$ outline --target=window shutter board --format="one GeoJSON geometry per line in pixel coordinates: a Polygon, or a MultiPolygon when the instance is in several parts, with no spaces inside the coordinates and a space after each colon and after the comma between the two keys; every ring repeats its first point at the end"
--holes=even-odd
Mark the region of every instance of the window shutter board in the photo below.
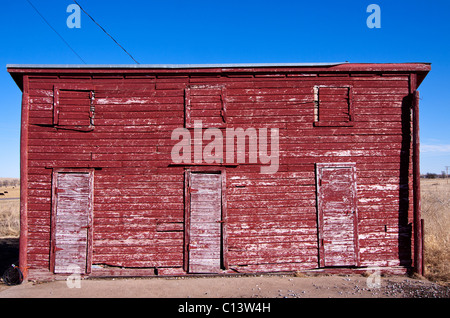
{"type": "Polygon", "coordinates": [[[226,88],[224,87],[222,87],[221,92],[222,109],[221,113],[224,124],[225,123],[227,122],[227,111],[226,113],[227,107],[227,95],[226,88]]]}
{"type": "Polygon", "coordinates": [[[188,128],[192,126],[191,120],[190,118],[191,108],[190,99],[191,101],[190,92],[191,92],[190,87],[187,87],[185,90],[185,127],[188,128]]]}
{"type": "Polygon", "coordinates": [[[95,94],[94,91],[90,91],[90,104],[89,117],[90,125],[93,126],[94,124],[95,106],[94,102],[95,98],[95,94]]]}
{"type": "Polygon", "coordinates": [[[353,126],[352,97],[352,91],[351,86],[314,86],[314,126],[353,126]]]}
{"type": "Polygon", "coordinates": [[[58,120],[59,98],[59,88],[58,90],[55,86],[54,88],[53,103],[53,124],[56,125],[58,124],[58,120]]]}
{"type": "Polygon", "coordinates": [[[185,89],[185,128],[194,128],[194,121],[202,121],[203,127],[208,128],[214,128],[225,127],[227,121],[226,104],[226,90],[224,86],[220,85],[191,85],[185,89]]]}
{"type": "Polygon", "coordinates": [[[95,113],[95,106],[94,101],[95,95],[93,89],[62,87],[56,87],[55,85],[54,90],[53,119],[53,125],[57,128],[77,130],[84,131],[88,131],[93,129],[95,113]]]}

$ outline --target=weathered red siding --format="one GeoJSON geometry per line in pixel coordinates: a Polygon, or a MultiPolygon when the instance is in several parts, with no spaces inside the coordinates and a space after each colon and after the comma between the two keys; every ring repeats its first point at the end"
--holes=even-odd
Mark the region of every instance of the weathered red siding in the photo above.
{"type": "MultiPolygon", "coordinates": [[[[221,225],[223,229],[221,271],[230,273],[303,270],[321,267],[316,182],[316,164],[353,162],[356,172],[357,242],[358,267],[375,266],[409,268],[412,264],[412,231],[413,215],[412,184],[411,95],[429,70],[428,64],[345,64],[328,67],[252,67],[163,69],[153,68],[43,68],[9,67],[18,85],[26,76],[28,110],[27,141],[21,150],[26,153],[27,207],[22,209],[27,221],[26,265],[33,275],[49,272],[52,228],[52,173],[61,167],[69,170],[90,169],[93,173],[92,275],[137,273],[152,274],[186,274],[188,252],[186,237],[186,172],[191,171],[218,173],[224,171],[222,207],[226,209],[221,225]],[[195,165],[172,164],[171,150],[177,141],[171,140],[171,133],[176,128],[187,127],[197,119],[203,119],[203,128],[211,127],[272,128],[279,128],[279,170],[274,174],[260,174],[260,163],[243,163],[232,165],[221,164],[195,165]],[[350,88],[351,94],[341,89],[335,90],[340,103],[350,98],[348,112],[340,105],[335,114],[320,125],[321,104],[316,99],[317,87],[350,88]],[[55,122],[55,90],[58,86],[65,89],[58,100],[69,99],[71,110],[59,108],[62,123],[55,122]],[[79,130],[63,124],[66,119],[78,120],[79,130]],[[331,126],[332,121],[347,122],[331,126]]],[[[333,98],[333,89],[325,89],[322,94],[333,98]]],[[[328,107],[323,101],[322,110],[328,107]]]]}

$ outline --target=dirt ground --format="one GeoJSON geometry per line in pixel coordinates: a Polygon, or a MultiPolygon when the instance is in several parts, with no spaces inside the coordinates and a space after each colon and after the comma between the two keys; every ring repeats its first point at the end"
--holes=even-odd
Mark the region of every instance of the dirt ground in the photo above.
{"type": "MultiPolygon", "coordinates": [[[[68,285],[66,280],[41,283],[28,282],[15,286],[8,286],[0,281],[0,298],[140,298],[450,298],[450,285],[445,286],[423,279],[413,278],[405,276],[379,276],[368,270],[368,275],[332,275],[304,274],[299,277],[292,275],[263,275],[216,277],[183,277],[121,278],[70,280],[68,285]]],[[[3,238],[0,242],[0,274],[13,263],[17,262],[18,256],[18,238],[3,238]]]]}
{"type": "MultiPolygon", "coordinates": [[[[66,280],[41,283],[28,282],[15,286],[8,286],[0,281],[0,298],[99,298],[232,298],[383,298],[450,298],[450,286],[446,287],[429,281],[425,279],[418,279],[405,276],[379,276],[369,271],[367,277],[360,275],[336,275],[330,276],[313,274],[297,276],[293,275],[264,275],[217,277],[176,277],[130,278],[70,280],[68,285],[66,280]]],[[[13,263],[17,262],[18,256],[18,238],[2,238],[0,242],[0,274],[13,263]]]]}
{"type": "Polygon", "coordinates": [[[361,275],[336,275],[328,276],[324,275],[295,277],[295,275],[259,275],[255,276],[219,277],[136,278],[69,280],[69,284],[66,280],[41,283],[28,282],[15,286],[10,286],[0,283],[0,298],[101,298],[224,298],[450,298],[450,287],[442,286],[424,279],[416,279],[404,276],[381,276],[378,282],[374,277],[365,277],[361,275]]]}

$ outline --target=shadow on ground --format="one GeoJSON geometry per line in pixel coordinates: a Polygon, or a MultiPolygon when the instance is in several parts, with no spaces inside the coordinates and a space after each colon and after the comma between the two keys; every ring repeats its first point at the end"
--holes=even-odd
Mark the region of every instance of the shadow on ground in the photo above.
{"type": "Polygon", "coordinates": [[[13,264],[18,265],[19,253],[19,238],[0,238],[0,278],[6,269],[13,264]]]}

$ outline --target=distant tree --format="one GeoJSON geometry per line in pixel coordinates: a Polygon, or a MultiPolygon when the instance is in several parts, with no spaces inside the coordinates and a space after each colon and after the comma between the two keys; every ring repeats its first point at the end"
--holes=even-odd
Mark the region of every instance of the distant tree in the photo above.
{"type": "Polygon", "coordinates": [[[437,174],[433,173],[427,173],[426,176],[426,178],[431,179],[435,179],[437,176],[437,174]]]}
{"type": "Polygon", "coordinates": [[[16,179],[16,178],[14,179],[6,179],[0,180],[0,187],[9,187],[16,186],[20,185],[20,179],[16,179]]]}

